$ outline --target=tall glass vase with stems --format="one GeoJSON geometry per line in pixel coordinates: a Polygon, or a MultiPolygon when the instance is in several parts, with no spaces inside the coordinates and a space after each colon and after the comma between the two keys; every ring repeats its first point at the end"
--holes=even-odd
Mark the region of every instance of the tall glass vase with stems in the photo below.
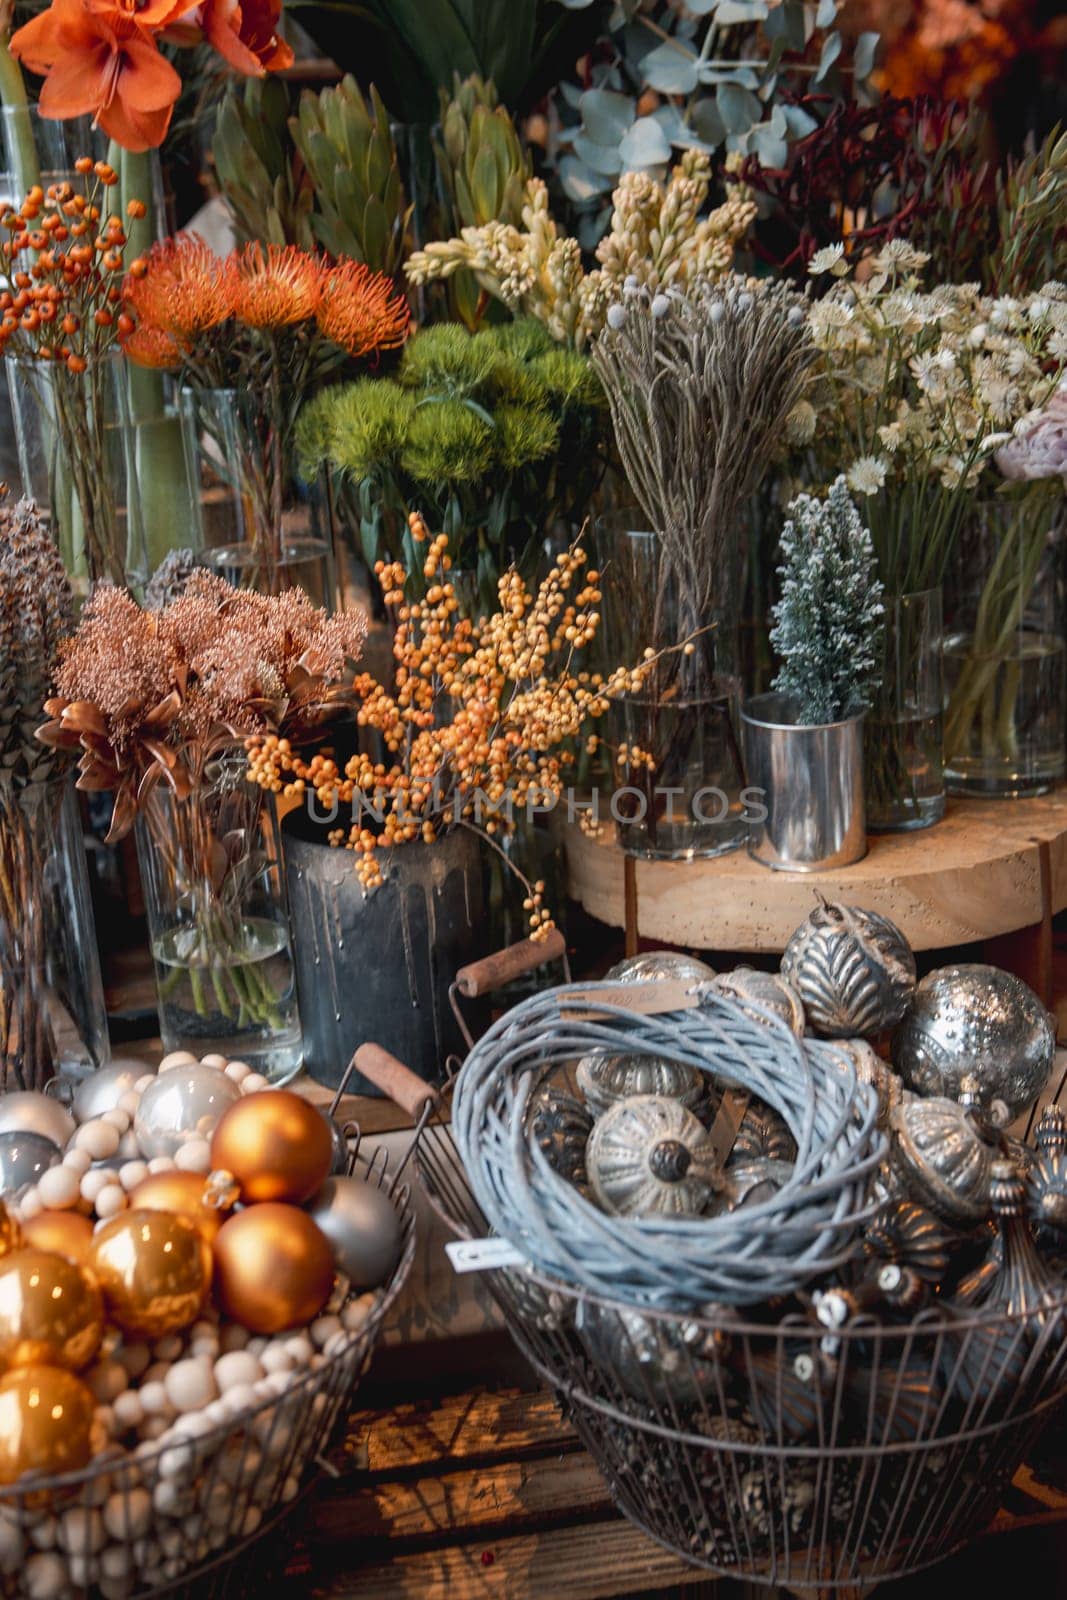
{"type": "Polygon", "coordinates": [[[597,542],[602,602],[604,648],[616,660],[640,660],[646,649],[667,651],[638,695],[629,695],[612,704],[610,729],[619,757],[610,807],[624,852],[652,860],[718,856],[740,846],[748,833],[742,802],[744,770],[738,735],[740,686],[737,669],[736,553],[726,560],[720,584],[721,604],[715,616],[692,616],[685,585],[670,567],[660,536],[640,527],[640,514],[612,513],[597,524],[597,542]],[[691,647],[674,649],[687,639],[691,647]]]}
{"type": "Polygon", "coordinates": [[[180,398],[188,489],[194,509],[195,541],[201,560],[235,585],[271,595],[292,586],[302,587],[316,604],[334,610],[337,603],[331,492],[327,481],[307,485],[297,473],[290,446],[275,423],[277,406],[264,407],[262,397],[244,390],[184,386],[180,398]]]}
{"type": "Polygon", "coordinates": [[[156,976],[161,1036],[165,1049],[189,1049],[198,1055],[217,1052],[247,1062],[274,1083],[286,1082],[301,1068],[302,1040],[296,995],[285,885],[272,797],[246,780],[243,752],[236,748],[208,762],[189,796],[178,799],[162,782],[144,799],[137,820],[137,841],[156,976]]]}
{"type": "Polygon", "coordinates": [[[942,735],[943,725],[943,633],[941,588],[937,586],[920,592],[883,596],[884,620],[880,682],[864,722],[864,756],[867,828],[871,832],[903,831],[928,827],[943,818],[945,806],[942,735]]]}
{"type": "Polygon", "coordinates": [[[0,786],[0,1090],[39,1089],[56,1074],[78,1078],[90,1073],[109,1059],[108,1031],[79,807],[72,780],[31,783],[17,791],[8,786],[0,786]]]}
{"type": "Polygon", "coordinates": [[[951,792],[1009,797],[1042,793],[1065,774],[1064,734],[1067,682],[1065,567],[1065,501],[1059,480],[1032,482],[977,502],[962,533],[952,575],[946,646],[947,700],[945,718],[946,780],[951,792]]]}

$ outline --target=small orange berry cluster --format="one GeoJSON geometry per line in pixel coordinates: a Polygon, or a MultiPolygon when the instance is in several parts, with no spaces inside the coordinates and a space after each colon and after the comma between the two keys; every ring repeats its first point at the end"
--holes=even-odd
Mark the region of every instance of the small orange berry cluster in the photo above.
{"type": "MultiPolygon", "coordinates": [[[[128,240],[122,218],[104,211],[104,194],[119,182],[112,166],[83,156],[74,165],[82,186],[66,181],[31,189],[18,209],[1,214],[0,268],[8,285],[0,294],[0,353],[60,364],[78,376],[108,353],[135,326],[124,301],[125,251],[128,240]]],[[[146,211],[140,200],[129,201],[127,215],[140,220],[146,211]]]]}

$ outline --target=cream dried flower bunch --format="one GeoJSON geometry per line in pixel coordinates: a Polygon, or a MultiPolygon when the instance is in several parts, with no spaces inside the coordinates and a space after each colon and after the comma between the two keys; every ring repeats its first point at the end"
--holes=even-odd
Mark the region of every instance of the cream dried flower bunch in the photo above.
{"type": "Polygon", "coordinates": [[[928,257],[901,239],[889,242],[870,262],[868,276],[853,280],[841,246],[818,251],[809,268],[815,276],[829,273],[839,281],[811,309],[808,327],[819,354],[816,385],[802,431],[814,445],[829,479],[842,469],[853,492],[862,498],[887,593],[917,592],[940,583],[963,516],[983,482],[992,489],[1000,479],[992,458],[996,448],[1039,413],[1054,390],[1067,357],[1067,286],[1053,283],[1023,297],[986,297],[975,284],[923,286],[922,276],[928,257]]]}
{"type": "MultiPolygon", "coordinates": [[[[305,759],[274,734],[257,735],[248,741],[249,775],[265,789],[292,797],[312,793],[323,809],[351,808],[351,824],[331,831],[330,842],[356,851],[358,876],[368,889],[382,881],[385,851],[418,840],[431,843],[455,825],[469,826],[490,836],[506,830],[530,805],[544,810],[559,799],[575,759],[574,746],[590,720],[602,716],[613,697],[639,691],[656,663],[651,649],[637,666],[617,668],[605,678],[578,665],[582,653],[595,637],[600,622],[598,572],[587,568],[587,554],[579,544],[562,554],[534,594],[513,567],[500,577],[498,611],[477,621],[459,617],[447,535],[430,536],[422,517],[412,512],[409,526],[416,545],[424,550],[425,600],[409,602],[404,596],[409,574],[402,562],[378,562],[377,575],[394,622],[395,688],[388,689],[367,672],[354,679],[362,747],[341,766],[328,749],[305,759]],[[385,747],[382,761],[373,746],[385,747]]],[[[544,938],[554,925],[542,902],[544,885],[524,882],[532,938],[544,938]]]]}
{"type": "Polygon", "coordinates": [[[733,266],[735,249],[756,217],[756,205],[749,188],[736,183],[725,203],[702,216],[708,196],[712,169],[706,154],[686,150],[665,184],[644,171],[626,173],[614,192],[611,226],[596,250],[598,268],[586,273],[578,240],[562,234],[550,211],[547,187],[539,178],[527,181],[521,228],[499,222],[464,228],[457,239],[432,243],[411,255],[404,271],[416,287],[469,267],[483,288],[513,310],[542,321],[556,341],[582,349],[602,330],[608,311],[627,280],[655,291],[723,277],[733,266]]]}

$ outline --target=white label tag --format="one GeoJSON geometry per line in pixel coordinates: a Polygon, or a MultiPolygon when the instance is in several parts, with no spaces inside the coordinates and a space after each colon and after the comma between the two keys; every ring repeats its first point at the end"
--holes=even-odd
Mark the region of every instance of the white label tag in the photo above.
{"type": "Polygon", "coordinates": [[[445,1249],[455,1272],[462,1273],[525,1265],[526,1259],[508,1240],[497,1237],[483,1239],[446,1242],[445,1249]]]}
{"type": "Polygon", "coordinates": [[[696,985],[678,980],[656,980],[626,986],[600,987],[595,985],[559,996],[560,1012],[576,1020],[596,1019],[597,1013],[586,1008],[590,1006],[606,1005],[638,1015],[656,1015],[698,1007],[701,1001],[696,985]]]}

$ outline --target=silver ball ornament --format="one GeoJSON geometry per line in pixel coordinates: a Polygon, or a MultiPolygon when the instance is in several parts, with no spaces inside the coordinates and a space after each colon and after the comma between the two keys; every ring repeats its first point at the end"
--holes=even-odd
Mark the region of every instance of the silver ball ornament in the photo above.
{"type": "Polygon", "coordinates": [[[376,1184],[355,1176],[338,1176],[329,1178],[305,1209],[330,1242],[338,1268],[358,1290],[372,1289],[382,1284],[399,1260],[403,1238],[400,1215],[387,1194],[376,1184]]]}
{"type": "Polygon", "coordinates": [[[781,973],[801,997],[810,1031],[828,1038],[869,1038],[894,1026],[903,1015],[916,985],[916,961],[901,931],[887,918],[863,908],[825,902],[817,907],[791,937],[782,956],[781,973]]]}
{"type": "Polygon", "coordinates": [[[693,984],[713,979],[716,975],[712,968],[697,958],[682,952],[667,950],[655,950],[625,958],[611,967],[605,975],[605,981],[621,981],[635,984],[659,980],[668,980],[693,984]]]}
{"type": "Polygon", "coordinates": [[[1015,975],[985,964],[961,964],[930,972],[918,985],[892,1043],[893,1064],[907,1085],[919,1094],[958,1098],[963,1078],[974,1077],[980,1102],[986,1107],[1001,1099],[1015,1118],[1036,1101],[1049,1078],[1055,1051],[1055,1025],[1036,994],[1015,975]]]}
{"type": "Polygon", "coordinates": [[[69,1110],[55,1096],[35,1091],[14,1091],[0,1095],[0,1133],[14,1132],[38,1134],[63,1148],[75,1132],[75,1122],[69,1110]]]}
{"type": "Polygon", "coordinates": [[[224,1073],[213,1067],[198,1065],[177,1066],[159,1077],[143,1092],[134,1123],[134,1130],[140,1152],[147,1159],[162,1156],[174,1156],[180,1147],[191,1140],[209,1138],[223,1113],[241,1098],[240,1087],[224,1073]]]}
{"type": "Polygon", "coordinates": [[[72,1110],[75,1121],[79,1124],[95,1119],[116,1108],[124,1094],[133,1089],[141,1078],[153,1072],[152,1068],[139,1061],[119,1059],[94,1072],[79,1084],[73,1096],[72,1110]]]}
{"type": "Polygon", "coordinates": [[[0,1194],[12,1194],[35,1182],[43,1172],[61,1163],[62,1153],[57,1143],[41,1134],[12,1129],[0,1134],[0,1194]]]}
{"type": "Polygon", "coordinates": [[[707,992],[724,996],[738,1003],[749,1019],[763,1025],[768,1025],[767,1013],[783,1022],[796,1037],[803,1037],[805,1030],[805,1013],[799,993],[780,975],[745,966],[741,966],[728,973],[719,975],[709,983],[707,992]]]}

